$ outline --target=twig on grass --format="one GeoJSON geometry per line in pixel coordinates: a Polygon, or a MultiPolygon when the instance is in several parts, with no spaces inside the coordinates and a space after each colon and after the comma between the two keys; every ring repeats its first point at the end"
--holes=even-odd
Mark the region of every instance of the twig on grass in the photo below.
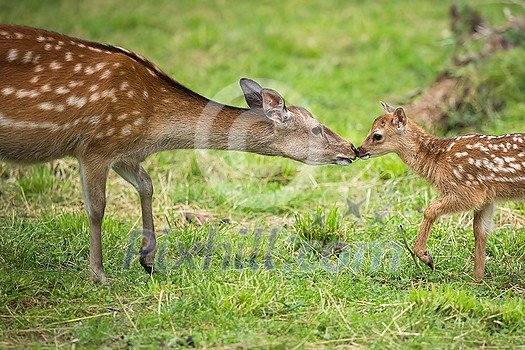
{"type": "Polygon", "coordinates": [[[403,240],[403,244],[407,251],[409,252],[413,259],[416,265],[419,266],[417,257],[411,248],[410,248],[406,239],[405,232],[403,225],[400,224],[399,226],[399,230],[401,234],[403,240]]]}

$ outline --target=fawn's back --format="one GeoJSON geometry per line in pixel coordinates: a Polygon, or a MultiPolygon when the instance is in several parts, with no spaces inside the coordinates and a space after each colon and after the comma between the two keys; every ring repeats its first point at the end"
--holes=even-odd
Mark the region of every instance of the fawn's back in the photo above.
{"type": "Polygon", "coordinates": [[[108,154],[112,152],[123,152],[123,148],[133,149],[133,144],[143,137],[153,104],[153,84],[144,83],[155,80],[155,89],[163,89],[162,73],[154,65],[137,55],[120,48],[89,42],[59,34],[25,27],[0,25],[0,157],[8,161],[23,162],[41,162],[65,156],[79,156],[88,145],[97,144],[97,148],[108,154]]]}
{"type": "MultiPolygon", "coordinates": [[[[449,171],[448,182],[456,187],[461,187],[486,189],[488,198],[501,199],[517,199],[525,197],[525,134],[510,134],[495,136],[476,134],[470,134],[445,140],[444,156],[442,160],[442,167],[449,171]]],[[[446,182],[440,186],[446,186],[446,182]]]]}

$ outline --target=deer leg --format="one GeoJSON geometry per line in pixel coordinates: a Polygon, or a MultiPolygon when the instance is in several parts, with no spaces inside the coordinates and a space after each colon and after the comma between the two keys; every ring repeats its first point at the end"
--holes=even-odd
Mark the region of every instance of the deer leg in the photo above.
{"type": "Polygon", "coordinates": [[[473,275],[474,279],[479,280],[483,279],[485,267],[486,253],[486,245],[487,237],[493,229],[493,218],[495,211],[495,203],[489,203],[474,212],[474,217],[473,226],[475,241],[475,251],[474,270],[473,275]]]}
{"type": "Polygon", "coordinates": [[[154,230],[152,207],[152,202],[153,188],[151,179],[143,167],[136,163],[124,163],[120,162],[113,165],[113,169],[124,179],[135,187],[140,197],[143,226],[143,235],[141,247],[139,251],[141,264],[147,273],[151,274],[153,271],[156,249],[156,238],[154,230]]]}
{"type": "Polygon", "coordinates": [[[109,167],[107,163],[101,162],[100,160],[88,161],[80,159],[80,173],[82,182],[83,194],[84,200],[89,222],[90,236],[90,267],[91,279],[95,282],[106,283],[107,281],[103,268],[102,257],[102,241],[101,236],[102,224],[105,208],[106,200],[105,189],[107,180],[107,176],[109,167]]]}
{"type": "Polygon", "coordinates": [[[414,252],[418,257],[418,258],[432,269],[434,269],[434,263],[432,257],[427,250],[427,243],[433,225],[436,220],[442,216],[445,215],[468,210],[477,206],[473,201],[474,199],[470,198],[466,200],[456,196],[444,196],[431,202],[424,213],[424,219],[420,225],[414,248],[414,252]]]}

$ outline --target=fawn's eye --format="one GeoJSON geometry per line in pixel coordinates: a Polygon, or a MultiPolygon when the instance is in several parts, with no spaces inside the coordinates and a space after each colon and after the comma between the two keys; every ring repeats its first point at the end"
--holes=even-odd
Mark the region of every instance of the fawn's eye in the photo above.
{"type": "Polygon", "coordinates": [[[373,140],[376,141],[380,141],[382,139],[382,135],[377,133],[376,132],[373,136],[373,140]]]}
{"type": "Polygon", "coordinates": [[[320,135],[322,131],[322,130],[321,126],[317,126],[313,128],[311,129],[313,130],[311,130],[314,135],[320,135]]]}

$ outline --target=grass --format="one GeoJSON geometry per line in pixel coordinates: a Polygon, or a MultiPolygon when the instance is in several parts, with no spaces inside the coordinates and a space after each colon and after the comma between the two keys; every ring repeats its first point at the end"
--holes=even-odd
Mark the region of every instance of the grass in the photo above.
{"type": "MultiPolygon", "coordinates": [[[[0,348],[182,348],[188,346],[217,349],[456,348],[514,348],[525,345],[524,301],[525,207],[522,203],[504,203],[498,210],[495,231],[488,243],[487,275],[483,283],[473,283],[470,276],[473,265],[472,215],[462,214],[438,221],[428,244],[438,268],[433,272],[414,262],[403,247],[399,225],[403,225],[409,245],[413,243],[424,208],[437,194],[423,181],[412,174],[394,155],[342,166],[309,167],[287,160],[239,153],[176,151],[153,156],[144,162],[155,185],[154,210],[159,237],[158,275],[145,276],[134,254],[139,244],[140,215],[137,194],[114,174],[110,175],[103,241],[109,286],[95,286],[88,280],[88,233],[77,166],[72,159],[24,168],[0,163],[0,348]],[[184,222],[181,211],[205,212],[215,219],[228,218],[232,223],[197,226],[184,222]]],[[[381,112],[378,101],[400,96],[413,89],[427,86],[450,61],[454,50],[448,27],[448,4],[425,1],[315,1],[257,2],[128,1],[52,2],[25,0],[14,2],[0,1],[0,21],[31,25],[122,46],[145,55],[186,86],[221,102],[243,105],[237,82],[243,76],[259,78],[282,93],[288,103],[306,105],[317,118],[357,145],[364,138],[373,119],[381,112]]],[[[523,51],[502,58],[508,73],[496,59],[487,65],[487,82],[510,101],[483,126],[485,132],[523,131],[523,85],[513,72],[522,70],[523,51]]],[[[516,15],[524,15],[523,5],[475,0],[472,4],[494,23],[503,22],[502,7],[509,6],[516,15]]]]}

